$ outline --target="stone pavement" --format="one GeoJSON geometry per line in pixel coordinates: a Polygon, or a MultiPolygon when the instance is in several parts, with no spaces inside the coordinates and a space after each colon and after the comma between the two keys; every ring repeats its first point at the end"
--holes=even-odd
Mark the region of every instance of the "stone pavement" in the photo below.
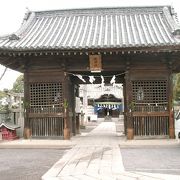
{"type": "MultiPolygon", "coordinates": [[[[114,122],[102,122],[92,131],[85,136],[80,136],[73,139],[76,145],[70,150],[56,163],[53,166],[48,172],[43,175],[42,179],[45,180],[97,180],[136,180],[167,179],[167,180],[171,179],[173,180],[180,179],[180,176],[174,175],[159,174],[139,172],[129,172],[125,171],[122,160],[121,152],[120,151],[119,144],[130,145],[134,145],[133,141],[127,141],[122,138],[118,135],[116,131],[116,127],[114,122]]],[[[177,141],[169,141],[165,140],[165,142],[170,143],[174,143],[177,141]]],[[[143,141],[136,141],[135,140],[136,144],[143,141]]],[[[160,141],[154,141],[157,142],[162,142],[160,141]]],[[[143,142],[148,142],[147,140],[143,142]]]]}

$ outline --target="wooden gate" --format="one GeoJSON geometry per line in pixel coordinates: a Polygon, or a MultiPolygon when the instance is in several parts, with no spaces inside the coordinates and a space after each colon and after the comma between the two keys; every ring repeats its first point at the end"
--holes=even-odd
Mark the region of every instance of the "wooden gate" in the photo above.
{"type": "Polygon", "coordinates": [[[134,133],[135,136],[147,136],[164,135],[168,135],[169,133],[169,123],[168,102],[168,96],[167,98],[168,90],[168,81],[166,80],[136,80],[132,81],[132,98],[133,100],[131,105],[132,111],[132,117],[134,133]]]}

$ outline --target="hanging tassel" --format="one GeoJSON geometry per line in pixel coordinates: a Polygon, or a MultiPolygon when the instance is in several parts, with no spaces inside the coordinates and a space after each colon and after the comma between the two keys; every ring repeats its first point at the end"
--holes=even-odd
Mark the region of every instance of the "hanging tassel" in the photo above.
{"type": "Polygon", "coordinates": [[[93,84],[93,83],[95,80],[94,76],[89,76],[89,82],[93,84]]]}
{"type": "Polygon", "coordinates": [[[83,79],[82,75],[77,75],[79,74],[73,76],[76,76],[82,81],[85,83],[87,82],[83,79]]]}
{"type": "Polygon", "coordinates": [[[110,82],[112,85],[113,83],[113,87],[115,87],[115,80],[116,76],[114,74],[110,82]]]}
{"type": "Polygon", "coordinates": [[[101,88],[104,88],[105,83],[104,82],[104,78],[101,74],[101,88]]]}
{"type": "Polygon", "coordinates": [[[114,74],[110,82],[112,84],[116,83],[115,82],[115,80],[116,76],[114,74]]]}

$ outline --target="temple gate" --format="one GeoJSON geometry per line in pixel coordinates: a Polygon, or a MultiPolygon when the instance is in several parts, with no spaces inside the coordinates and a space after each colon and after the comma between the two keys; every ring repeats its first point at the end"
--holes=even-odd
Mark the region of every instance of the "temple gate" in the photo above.
{"type": "MultiPolygon", "coordinates": [[[[76,134],[79,124],[75,110],[75,97],[78,96],[78,85],[83,82],[72,74],[84,76],[90,75],[103,76],[110,76],[122,74],[116,78],[117,83],[123,83],[125,112],[124,116],[125,132],[128,139],[132,139],[136,136],[148,137],[157,136],[165,136],[170,138],[174,138],[174,125],[172,105],[172,74],[180,71],[180,41],[179,37],[180,33],[180,28],[177,23],[174,12],[171,7],[156,6],[158,7],[135,7],[80,9],[33,12],[27,12],[24,18],[21,28],[15,33],[0,38],[0,64],[24,73],[25,104],[25,136],[29,138],[30,134],[34,137],[57,137],[67,139],[76,134]]],[[[99,83],[101,78],[97,78],[94,83],[99,83]]],[[[111,80],[106,78],[105,83],[111,80]]]]}

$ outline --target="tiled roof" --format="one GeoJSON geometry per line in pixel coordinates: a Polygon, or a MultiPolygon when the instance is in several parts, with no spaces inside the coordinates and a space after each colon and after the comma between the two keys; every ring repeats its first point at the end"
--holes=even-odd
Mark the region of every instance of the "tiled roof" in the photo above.
{"type": "Polygon", "coordinates": [[[71,10],[59,10],[35,12],[28,12],[25,17],[21,28],[15,33],[5,37],[0,37],[0,49],[15,50],[21,51],[26,50],[43,50],[41,49],[50,50],[74,50],[91,49],[118,48],[141,47],[171,46],[180,45],[180,40],[178,36],[180,35],[180,27],[177,23],[170,7],[156,6],[158,7],[134,7],[112,8],[77,9],[71,10]]]}
{"type": "Polygon", "coordinates": [[[0,128],[4,126],[5,127],[9,129],[14,130],[20,128],[20,126],[15,124],[13,124],[9,122],[1,122],[0,127],[0,128]]]}

